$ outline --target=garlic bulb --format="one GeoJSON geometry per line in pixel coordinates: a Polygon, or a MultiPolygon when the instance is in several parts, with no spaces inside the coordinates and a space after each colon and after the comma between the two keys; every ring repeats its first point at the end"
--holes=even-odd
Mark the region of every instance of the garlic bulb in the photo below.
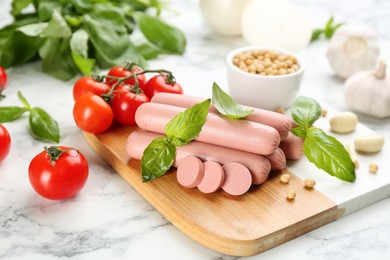
{"type": "Polygon", "coordinates": [[[327,52],[327,57],[331,66],[338,76],[342,78],[346,78],[359,71],[370,70],[374,68],[378,58],[379,52],[379,44],[377,34],[370,29],[365,27],[359,27],[348,25],[346,25],[339,28],[331,38],[327,52]]]}
{"type": "Polygon", "coordinates": [[[386,76],[386,64],[384,60],[380,60],[378,65],[375,71],[362,71],[353,75],[346,80],[344,88],[344,99],[348,107],[359,112],[381,118],[390,116],[390,78],[386,76]]]}

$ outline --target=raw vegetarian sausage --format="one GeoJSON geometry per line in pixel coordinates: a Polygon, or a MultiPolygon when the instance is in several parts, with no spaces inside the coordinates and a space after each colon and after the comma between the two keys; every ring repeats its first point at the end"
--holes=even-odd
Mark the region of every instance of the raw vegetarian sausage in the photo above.
{"type": "MultiPolygon", "coordinates": [[[[193,141],[185,145],[177,147],[176,159],[175,160],[173,166],[177,167],[182,159],[190,155],[195,155],[203,161],[215,161],[223,165],[224,164],[232,162],[238,162],[246,166],[249,170],[251,172],[253,184],[261,184],[266,180],[271,169],[270,161],[264,156],[224,147],[195,141],[193,141]]],[[[153,139],[154,139],[163,135],[145,131],[136,131],[129,135],[126,145],[127,154],[132,158],[140,160],[142,157],[144,151],[153,139]]]]}
{"type": "Polygon", "coordinates": [[[227,193],[231,195],[238,196],[243,194],[247,192],[251,186],[252,183],[250,171],[242,164],[233,162],[234,163],[228,163],[222,166],[225,174],[225,180],[223,186],[222,184],[222,189],[227,193]]]}
{"type": "Polygon", "coordinates": [[[211,193],[216,191],[221,188],[224,182],[225,177],[224,171],[222,167],[218,162],[212,161],[207,161],[205,162],[204,163],[204,174],[203,178],[201,182],[197,187],[201,192],[206,193],[211,193]]]}
{"type": "Polygon", "coordinates": [[[190,188],[194,188],[198,186],[201,182],[203,178],[204,174],[204,166],[202,161],[195,156],[191,155],[182,159],[180,163],[177,168],[177,171],[176,176],[179,183],[180,184],[185,187],[190,188]]]}
{"type": "Polygon", "coordinates": [[[286,165],[286,157],[282,149],[278,148],[277,148],[274,153],[271,153],[273,154],[267,156],[267,157],[271,164],[271,170],[275,171],[285,169],[286,165]]]}
{"type": "Polygon", "coordinates": [[[291,133],[289,133],[286,140],[284,140],[281,142],[279,147],[282,149],[287,159],[293,160],[297,160],[303,157],[304,151],[303,149],[304,139],[300,137],[298,137],[291,133]]]}
{"type": "MultiPolygon", "coordinates": [[[[197,137],[196,140],[203,142],[227,147],[263,155],[268,155],[274,152],[280,143],[280,136],[276,129],[266,125],[245,120],[239,120],[224,118],[211,112],[207,117],[206,121],[202,128],[202,130],[197,137]]],[[[169,121],[175,117],[179,113],[185,110],[185,108],[162,104],[149,102],[141,105],[136,112],[135,119],[138,126],[142,129],[158,133],[165,134],[165,127],[169,121]]]]}
{"type": "MultiPolygon", "coordinates": [[[[292,120],[284,115],[276,112],[263,109],[241,106],[248,109],[254,109],[254,113],[246,117],[245,120],[246,120],[263,124],[268,125],[274,128],[279,132],[281,140],[286,139],[289,132],[292,126],[292,120]]],[[[196,104],[205,100],[204,98],[177,94],[160,92],[153,96],[151,102],[159,103],[181,107],[188,108],[196,104]]],[[[210,113],[220,114],[212,104],[209,109],[210,113]]]]}

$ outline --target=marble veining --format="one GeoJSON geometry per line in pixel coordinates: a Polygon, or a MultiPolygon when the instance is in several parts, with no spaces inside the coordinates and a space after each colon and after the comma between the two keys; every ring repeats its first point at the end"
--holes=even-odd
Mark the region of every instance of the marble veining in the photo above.
{"type": "MultiPolygon", "coordinates": [[[[0,259],[194,259],[219,259],[223,260],[242,259],[390,259],[390,199],[388,198],[259,255],[241,258],[223,255],[198,244],[175,228],[127,183],[88,146],[72,118],[72,86],[76,78],[65,83],[49,77],[40,71],[40,63],[37,62],[8,70],[10,82],[5,93],[8,97],[0,102],[1,106],[21,104],[15,95],[19,89],[33,106],[39,106],[49,111],[56,119],[61,127],[62,144],[77,147],[88,159],[90,166],[90,174],[87,184],[77,197],[64,201],[49,201],[38,196],[29,185],[27,170],[30,161],[46,144],[32,139],[28,134],[27,115],[18,121],[4,124],[11,133],[13,141],[9,157],[0,166],[0,259]]],[[[174,1],[170,4],[179,14],[169,13],[163,14],[165,18],[182,29],[186,33],[188,44],[186,53],[182,56],[167,56],[150,62],[150,67],[172,69],[186,84],[188,94],[209,95],[208,84],[215,80],[224,86],[226,82],[224,71],[226,53],[247,43],[240,37],[225,37],[214,34],[202,18],[196,0],[174,1]]],[[[309,0],[297,0],[293,3],[300,6],[309,17],[314,27],[322,26],[331,14],[335,15],[336,21],[369,25],[380,35],[381,55],[390,61],[390,2],[386,0],[343,1],[309,0]]],[[[346,110],[342,96],[342,81],[334,76],[325,57],[327,42],[322,40],[310,45],[299,53],[303,57],[307,68],[301,92],[314,97],[340,111],[346,110]]],[[[390,139],[390,119],[378,120],[359,114],[359,121],[390,139]]],[[[11,20],[7,13],[11,0],[0,1],[0,26],[11,20]]]]}

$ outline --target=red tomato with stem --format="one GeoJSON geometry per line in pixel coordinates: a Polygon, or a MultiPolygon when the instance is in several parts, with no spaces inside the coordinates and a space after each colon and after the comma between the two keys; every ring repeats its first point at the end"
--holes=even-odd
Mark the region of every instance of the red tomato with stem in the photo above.
{"type": "Polygon", "coordinates": [[[88,163],[82,153],[72,148],[61,146],[52,146],[47,148],[32,159],[29,166],[29,179],[33,188],[38,194],[47,199],[58,200],[66,199],[74,197],[84,186],[88,177],[88,163]]]}
{"type": "MultiPolygon", "coordinates": [[[[133,73],[139,73],[143,71],[140,67],[135,67],[130,70],[123,66],[117,66],[115,67],[114,67],[109,71],[107,75],[111,76],[120,77],[127,77],[133,75],[133,73]]],[[[145,74],[141,74],[136,76],[138,81],[138,86],[142,89],[145,85],[147,80],[145,74]]],[[[134,78],[132,77],[124,81],[124,83],[134,86],[135,82],[134,78]]],[[[107,78],[107,83],[111,85],[112,85],[118,81],[116,80],[107,78]]]]}
{"type": "Polygon", "coordinates": [[[7,84],[8,80],[7,74],[3,67],[0,66],[0,99],[1,99],[5,96],[1,94],[2,92],[5,88],[7,84]]]}
{"type": "Polygon", "coordinates": [[[76,81],[74,86],[73,89],[73,96],[74,100],[76,100],[83,95],[87,93],[91,93],[101,96],[99,95],[107,94],[109,91],[111,87],[107,84],[103,82],[99,82],[94,80],[93,78],[89,76],[85,76],[76,81]]]}
{"type": "Polygon", "coordinates": [[[144,103],[149,102],[149,98],[143,93],[141,89],[135,90],[127,86],[120,86],[114,91],[116,94],[112,100],[111,105],[114,115],[114,120],[119,123],[123,125],[136,125],[135,118],[135,114],[138,107],[144,103]]]}
{"type": "Polygon", "coordinates": [[[91,133],[96,134],[101,133],[107,130],[111,126],[113,119],[113,112],[109,104],[101,97],[92,93],[87,93],[77,99],[74,105],[73,110],[73,116],[77,126],[82,130],[91,133]]]}
{"type": "Polygon", "coordinates": [[[183,90],[181,86],[181,85],[176,82],[172,84],[166,81],[167,76],[163,75],[160,74],[153,77],[148,80],[144,88],[143,87],[144,92],[149,98],[150,99],[157,93],[161,92],[165,92],[179,94],[183,94],[183,90]]]}
{"type": "Polygon", "coordinates": [[[2,125],[0,125],[0,163],[5,160],[5,159],[9,153],[11,146],[11,139],[9,133],[6,128],[2,125]]]}

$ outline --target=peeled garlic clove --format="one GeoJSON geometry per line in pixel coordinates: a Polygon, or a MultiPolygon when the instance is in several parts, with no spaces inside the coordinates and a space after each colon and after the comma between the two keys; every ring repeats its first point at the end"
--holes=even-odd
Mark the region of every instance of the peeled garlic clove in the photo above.
{"type": "Polygon", "coordinates": [[[330,118],[329,122],[330,124],[330,130],[333,132],[343,134],[349,133],[354,131],[357,125],[358,121],[357,115],[351,112],[342,112],[330,118]]]}
{"type": "Polygon", "coordinates": [[[378,152],[383,148],[385,141],[385,140],[384,136],[377,134],[372,134],[368,135],[362,136],[355,138],[354,143],[355,148],[357,151],[371,153],[378,152]]]}

